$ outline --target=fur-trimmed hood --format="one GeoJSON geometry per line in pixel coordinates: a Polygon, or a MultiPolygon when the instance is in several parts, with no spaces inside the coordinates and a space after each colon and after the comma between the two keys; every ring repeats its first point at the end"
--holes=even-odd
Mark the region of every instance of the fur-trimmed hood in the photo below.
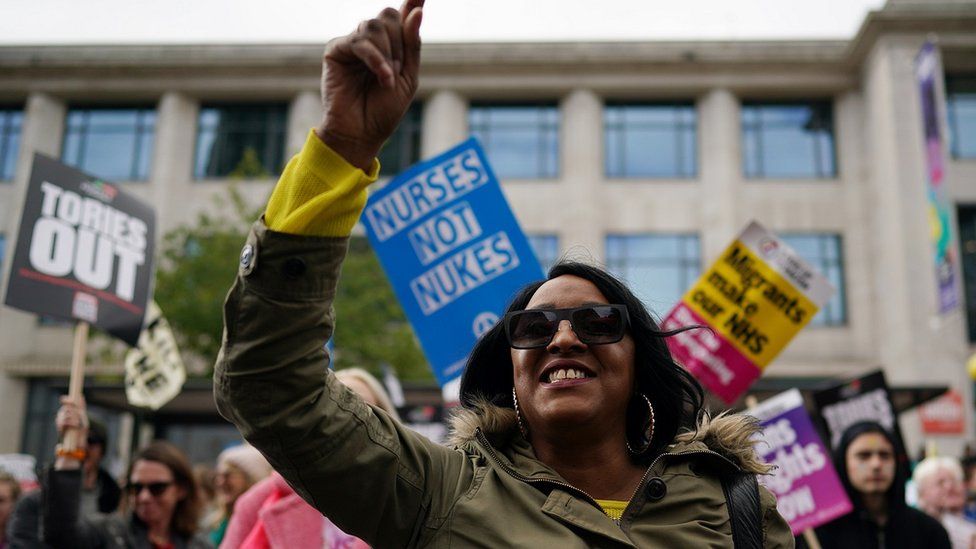
{"type": "MultiPolygon", "coordinates": [[[[708,450],[724,458],[746,473],[767,474],[772,471],[772,466],[761,461],[755,451],[755,437],[763,430],[756,418],[742,414],[731,414],[724,412],[714,417],[707,414],[702,415],[695,430],[687,430],[678,434],[666,451],[671,454],[708,450]]],[[[450,420],[450,431],[447,443],[452,446],[461,446],[475,441],[477,430],[481,430],[493,445],[502,446],[514,437],[519,436],[515,411],[510,408],[499,407],[484,400],[479,400],[469,407],[460,407],[455,410],[450,420]]]]}

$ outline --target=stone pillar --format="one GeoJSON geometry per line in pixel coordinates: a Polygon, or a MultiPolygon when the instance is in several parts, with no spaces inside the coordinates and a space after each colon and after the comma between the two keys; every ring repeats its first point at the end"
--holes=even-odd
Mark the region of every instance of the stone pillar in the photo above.
{"type": "Polygon", "coordinates": [[[184,94],[176,92],[166,92],[158,104],[157,123],[151,180],[151,194],[157,217],[157,245],[162,235],[183,219],[183,215],[170,215],[187,209],[186,199],[188,187],[192,183],[194,167],[198,106],[196,102],[184,94]],[[163,219],[167,222],[167,226],[162,226],[163,219]]]}
{"type": "MultiPolygon", "coordinates": [[[[9,205],[5,215],[3,230],[7,236],[6,252],[3,259],[4,269],[8,269],[16,244],[16,235],[33,156],[36,151],[56,158],[60,156],[66,108],[62,101],[43,93],[34,93],[29,96],[26,104],[17,166],[9,205]]],[[[5,371],[0,373],[0,416],[7,419],[0,422],[0,453],[19,452],[20,448],[28,388],[27,380],[11,377],[5,371]]],[[[0,364],[9,364],[23,358],[33,356],[43,351],[35,348],[36,315],[25,313],[6,307],[0,307],[0,364]]],[[[6,289],[0,288],[1,295],[6,289]]]]}
{"type": "Polygon", "coordinates": [[[702,262],[705,269],[719,255],[745,223],[736,218],[737,190],[742,187],[741,131],[739,103],[735,95],[727,89],[713,89],[698,101],[699,122],[698,129],[700,148],[698,171],[701,184],[702,226],[702,262]]]}
{"type": "MultiPolygon", "coordinates": [[[[863,193],[870,233],[869,263],[873,268],[873,315],[879,335],[877,354],[891,384],[941,384],[956,388],[964,396],[964,410],[972,411],[972,383],[966,374],[965,363],[968,353],[962,305],[945,314],[938,312],[937,293],[933,247],[929,234],[926,192],[926,174],[920,101],[913,73],[913,61],[924,40],[924,36],[900,35],[880,38],[868,56],[863,72],[867,144],[865,149],[869,159],[870,172],[863,193]]],[[[917,413],[902,415],[901,423],[910,451],[921,443],[917,413]]],[[[963,442],[974,434],[971,420],[967,434],[940,442],[940,454],[961,455],[963,442]]]]}
{"type": "Polygon", "coordinates": [[[576,89],[564,98],[560,105],[559,157],[560,161],[558,189],[553,189],[558,200],[551,214],[559,217],[561,247],[565,249],[566,245],[579,246],[579,250],[570,250],[575,254],[589,255],[597,261],[605,261],[605,236],[613,217],[607,215],[610,207],[603,177],[602,153],[603,149],[602,99],[590,89],[576,89]]]}
{"type": "Polygon", "coordinates": [[[467,116],[467,101],[455,91],[449,90],[442,90],[434,93],[424,104],[422,118],[421,145],[421,158],[427,158],[442,152],[464,140],[468,133],[467,116]]]}
{"type": "Polygon", "coordinates": [[[300,151],[306,140],[309,130],[319,124],[322,118],[322,107],[319,91],[303,91],[294,97],[290,107],[286,140],[286,147],[285,154],[286,158],[292,157],[300,151]]]}

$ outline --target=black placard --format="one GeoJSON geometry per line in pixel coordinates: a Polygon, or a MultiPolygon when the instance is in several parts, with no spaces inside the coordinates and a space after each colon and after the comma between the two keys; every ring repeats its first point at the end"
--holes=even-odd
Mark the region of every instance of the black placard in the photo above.
{"type": "Polygon", "coordinates": [[[124,192],[116,185],[99,179],[40,154],[35,153],[4,303],[26,311],[72,320],[83,320],[133,345],[137,343],[150,294],[154,269],[155,214],[152,208],[124,192]]]}

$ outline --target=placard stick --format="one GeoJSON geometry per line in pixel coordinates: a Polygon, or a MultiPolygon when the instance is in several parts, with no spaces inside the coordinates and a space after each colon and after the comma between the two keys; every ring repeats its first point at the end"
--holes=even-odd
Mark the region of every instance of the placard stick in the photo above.
{"type": "Polygon", "coordinates": [[[813,528],[808,528],[803,531],[803,536],[806,543],[809,549],[821,549],[821,546],[815,532],[813,528]]]}
{"type": "MultiPolygon", "coordinates": [[[[69,383],[69,397],[76,401],[82,395],[87,348],[87,343],[89,332],[89,323],[81,321],[77,323],[75,328],[72,361],[69,383]]],[[[62,443],[64,448],[69,451],[76,449],[78,445],[78,430],[72,429],[66,432],[62,443]]]]}

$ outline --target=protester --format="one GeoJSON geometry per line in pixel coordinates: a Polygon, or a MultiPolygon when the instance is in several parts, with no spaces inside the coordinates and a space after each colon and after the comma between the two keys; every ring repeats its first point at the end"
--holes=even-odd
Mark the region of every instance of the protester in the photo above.
{"type": "Polygon", "coordinates": [[[945,456],[934,456],[923,459],[916,467],[913,473],[913,479],[917,487],[919,508],[930,516],[940,521],[947,532],[954,549],[976,549],[976,525],[966,520],[963,514],[965,502],[965,492],[963,482],[963,471],[959,461],[954,458],[945,456]]]}
{"type": "Polygon", "coordinates": [[[0,549],[7,549],[9,541],[6,535],[8,521],[21,492],[20,484],[14,476],[0,469],[0,549]]]}
{"type": "Polygon", "coordinates": [[[215,477],[215,472],[214,468],[206,464],[195,464],[193,467],[193,474],[198,486],[199,494],[201,516],[204,517],[201,522],[201,529],[207,529],[207,519],[214,516],[218,511],[216,498],[215,477]]]}
{"type": "MultiPolygon", "coordinates": [[[[89,419],[89,427],[86,443],[87,448],[82,466],[80,500],[79,512],[82,518],[94,520],[112,514],[118,509],[121,498],[121,490],[117,482],[102,465],[108,446],[108,433],[104,424],[94,419],[89,419]]],[[[21,498],[11,518],[8,531],[12,548],[27,548],[42,547],[41,536],[42,491],[36,490],[21,498]]]]}
{"type": "MultiPolygon", "coordinates": [[[[621,545],[647,547],[731,546],[734,537],[769,546],[792,546],[792,537],[769,492],[756,487],[753,473],[768,471],[757,459],[750,440],[757,423],[742,416],[702,417],[703,389],[671,358],[662,333],[640,300],[625,286],[600,268],[568,262],[554,267],[547,278],[517,294],[504,320],[484,335],[471,354],[460,387],[461,410],[454,424],[454,448],[437,445],[366,404],[328,372],[325,344],[333,329],[332,299],[350,233],[365,203],[366,188],[379,173],[375,156],[413,100],[419,77],[421,0],[408,0],[400,11],[388,9],[350,35],[330,43],[324,56],[324,120],[282,174],[262,220],[257,221],[242,253],[239,278],[226,299],[224,344],[214,371],[218,410],[235,424],[301,495],[342,529],[377,547],[565,547],[621,545]],[[750,498],[726,497],[723,488],[740,482],[750,498]],[[697,430],[680,431],[703,417],[697,430]]],[[[449,183],[464,187],[459,167],[446,167],[445,179],[430,183],[445,192],[449,183]]]]}
{"type": "MultiPolygon", "coordinates": [[[[157,549],[198,549],[213,547],[204,537],[196,533],[199,519],[197,487],[187,458],[176,446],[157,440],[136,453],[126,473],[125,513],[93,520],[80,515],[82,484],[82,461],[75,452],[60,451],[53,469],[47,470],[43,480],[43,541],[56,548],[157,549]]],[[[83,399],[64,397],[56,419],[60,435],[74,429],[82,442],[78,450],[86,454],[89,425],[83,399]]]]}
{"type": "Polygon", "coordinates": [[[966,495],[966,503],[964,509],[964,516],[971,521],[976,521],[976,456],[969,453],[961,460],[964,473],[964,483],[966,495]]]}
{"type": "MultiPolygon", "coordinates": [[[[369,548],[366,543],[343,532],[330,521],[298,496],[277,472],[270,477],[258,483],[239,498],[222,544],[221,549],[352,549],[369,548]]],[[[364,402],[383,411],[395,420],[399,421],[397,412],[382,385],[368,372],[359,368],[348,368],[335,372],[336,378],[362,398],[364,402]]]]}
{"type": "MultiPolygon", "coordinates": [[[[895,443],[891,434],[877,422],[858,422],[845,430],[834,452],[834,465],[854,508],[852,512],[816,529],[816,534],[822,547],[828,549],[949,549],[950,543],[945,529],[934,519],[922,512],[908,506],[905,500],[906,466],[896,458],[895,443]]],[[[802,538],[798,538],[798,547],[806,546],[802,538]]]]}
{"type": "Polygon", "coordinates": [[[271,467],[258,450],[247,444],[228,447],[218,456],[215,476],[216,512],[208,520],[210,530],[209,539],[216,546],[220,545],[223,538],[237,499],[257,482],[267,477],[271,472],[271,467]]]}

